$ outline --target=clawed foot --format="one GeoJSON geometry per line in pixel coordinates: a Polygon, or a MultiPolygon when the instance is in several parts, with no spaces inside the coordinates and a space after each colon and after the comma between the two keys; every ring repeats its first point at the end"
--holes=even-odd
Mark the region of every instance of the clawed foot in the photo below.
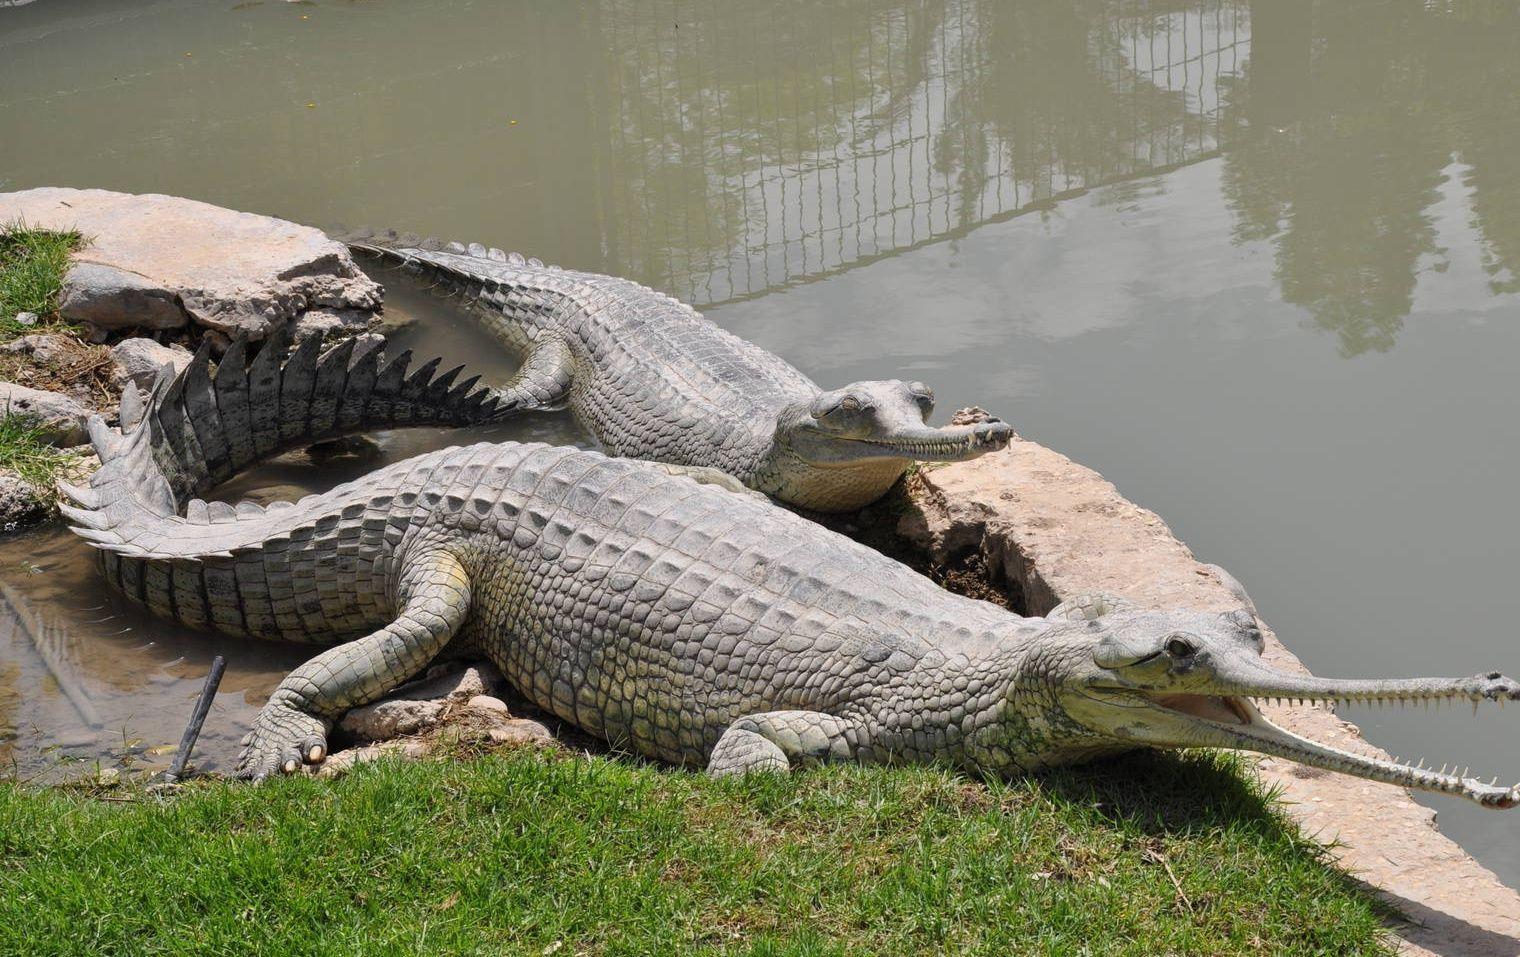
{"type": "Polygon", "coordinates": [[[292,774],[304,764],[319,764],[327,755],[326,741],[327,725],[323,721],[281,702],[269,701],[256,717],[253,728],[242,741],[243,748],[235,772],[235,777],[259,782],[274,774],[292,774]]]}

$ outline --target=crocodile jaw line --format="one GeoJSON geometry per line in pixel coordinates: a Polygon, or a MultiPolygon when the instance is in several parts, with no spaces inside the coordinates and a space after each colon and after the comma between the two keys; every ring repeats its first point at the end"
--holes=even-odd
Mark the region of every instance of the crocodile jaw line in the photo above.
{"type": "Polygon", "coordinates": [[[878,438],[856,438],[819,432],[820,437],[841,444],[841,450],[851,455],[857,448],[862,452],[854,458],[901,458],[914,460],[952,462],[968,460],[1005,447],[1013,436],[1012,426],[1000,422],[905,431],[878,438]]]}
{"type": "MultiPolygon", "coordinates": [[[[1408,764],[1353,753],[1294,734],[1265,718],[1250,696],[1169,693],[1093,688],[1091,694],[1109,705],[1134,710],[1133,717],[1121,734],[1147,743],[1185,747],[1211,747],[1252,751],[1292,760],[1297,763],[1408,788],[1454,795],[1494,809],[1520,806],[1520,784],[1508,788],[1473,778],[1408,764]]],[[[1259,700],[1324,701],[1374,700],[1401,704],[1471,698],[1468,693],[1384,695],[1373,698],[1357,692],[1343,697],[1299,694],[1262,694],[1259,700]]]]}

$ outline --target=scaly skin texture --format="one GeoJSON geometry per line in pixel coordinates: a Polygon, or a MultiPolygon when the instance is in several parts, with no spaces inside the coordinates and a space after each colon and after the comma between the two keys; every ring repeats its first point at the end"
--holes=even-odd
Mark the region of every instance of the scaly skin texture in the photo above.
{"type": "Polygon", "coordinates": [[[526,355],[525,365],[504,390],[521,408],[568,406],[611,455],[718,469],[780,501],[818,511],[853,511],[881,497],[914,461],[958,461],[1004,447],[1012,435],[1011,427],[986,413],[955,426],[930,428],[933,394],[922,382],[869,381],[826,392],[780,358],[719,328],[684,303],[624,279],[562,269],[478,245],[412,241],[390,236],[348,241],[353,248],[403,260],[467,300],[495,337],[526,355]]]}
{"type": "MultiPolygon", "coordinates": [[[[508,443],[452,448],[406,460],[283,508],[178,509],[159,461],[196,475],[164,428],[191,390],[163,378],[139,427],[118,442],[94,425],[104,464],[87,489],[64,489],[77,504],[64,512],[105,553],[111,581],[157,613],[242,634],[335,644],[281,682],[247,739],[239,773],[256,779],[324,758],[327,731],[345,709],[382,697],[450,644],[482,653],[530,700],[590,733],[652,757],[728,775],[829,761],[944,763],[979,773],[1010,775],[1142,746],[1246,748],[1379,780],[1459,794],[1493,807],[1516,804],[1520,791],[1346,754],[1276,729],[1251,706],[1250,697],[1406,700],[1520,698],[1520,685],[1495,673],[1463,679],[1336,681],[1279,673],[1260,661],[1261,638],[1252,615],[1144,612],[1101,598],[1069,603],[1044,618],[1022,618],[992,604],[957,596],[880,554],[771,504],[644,463],[568,448],[508,443]]],[[[299,410],[302,375],[282,394],[299,410]]],[[[247,374],[225,362],[216,379],[247,374]]]]}

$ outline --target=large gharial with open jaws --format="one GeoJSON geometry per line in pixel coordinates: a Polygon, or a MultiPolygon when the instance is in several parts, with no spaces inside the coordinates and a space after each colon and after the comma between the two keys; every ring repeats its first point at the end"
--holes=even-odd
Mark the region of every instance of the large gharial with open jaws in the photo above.
{"type": "Polygon", "coordinates": [[[928,427],[934,399],[928,387],[920,382],[865,381],[827,392],[782,359],[719,328],[686,304],[626,279],[563,269],[485,247],[385,235],[351,234],[344,238],[352,248],[394,258],[423,271],[468,302],[494,336],[525,356],[521,370],[503,389],[514,409],[569,407],[612,455],[717,469],[781,501],[817,511],[846,511],[860,508],[882,496],[914,461],[958,461],[1006,446],[1012,427],[984,413],[961,426],[928,427]]]}
{"type": "Polygon", "coordinates": [[[345,344],[317,358],[308,345],[281,368],[267,346],[249,366],[237,345],[211,377],[204,350],[178,379],[163,373],[145,409],[132,404],[123,437],[91,424],[104,465],[64,510],[77,532],[103,550],[109,581],[155,612],[236,634],[334,644],[281,681],[245,742],[239,773],[256,779],[324,760],[327,732],[344,710],[386,694],[450,645],[488,655],[524,697],[587,731],[640,753],[725,774],[787,768],[819,761],[932,762],[1004,776],[1143,746],[1238,748],[1505,808],[1520,802],[1519,789],[1347,753],[1273,726],[1252,699],[1499,702],[1520,697],[1520,684],[1494,673],[1459,679],[1335,680],[1284,673],[1266,665],[1254,616],[1135,610],[1104,599],[1067,603],[1045,617],[1021,617],[995,605],[951,594],[893,560],[752,495],[739,494],[640,462],[569,448],[507,442],[446,449],[383,467],[358,481],[279,507],[211,505],[193,498],[229,467],[336,430],[384,421],[443,422],[476,418],[499,397],[431,382],[429,368],[404,380],[372,350],[358,356],[345,344]]]}

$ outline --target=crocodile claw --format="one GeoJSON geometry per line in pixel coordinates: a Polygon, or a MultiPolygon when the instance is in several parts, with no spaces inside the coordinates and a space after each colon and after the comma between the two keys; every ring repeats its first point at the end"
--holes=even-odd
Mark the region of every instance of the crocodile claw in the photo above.
{"type": "Polygon", "coordinates": [[[327,752],[326,740],[327,726],[322,720],[277,701],[270,701],[256,716],[252,730],[242,740],[243,747],[235,771],[235,777],[259,782],[275,774],[293,774],[304,764],[317,764],[325,759],[327,752]]]}

